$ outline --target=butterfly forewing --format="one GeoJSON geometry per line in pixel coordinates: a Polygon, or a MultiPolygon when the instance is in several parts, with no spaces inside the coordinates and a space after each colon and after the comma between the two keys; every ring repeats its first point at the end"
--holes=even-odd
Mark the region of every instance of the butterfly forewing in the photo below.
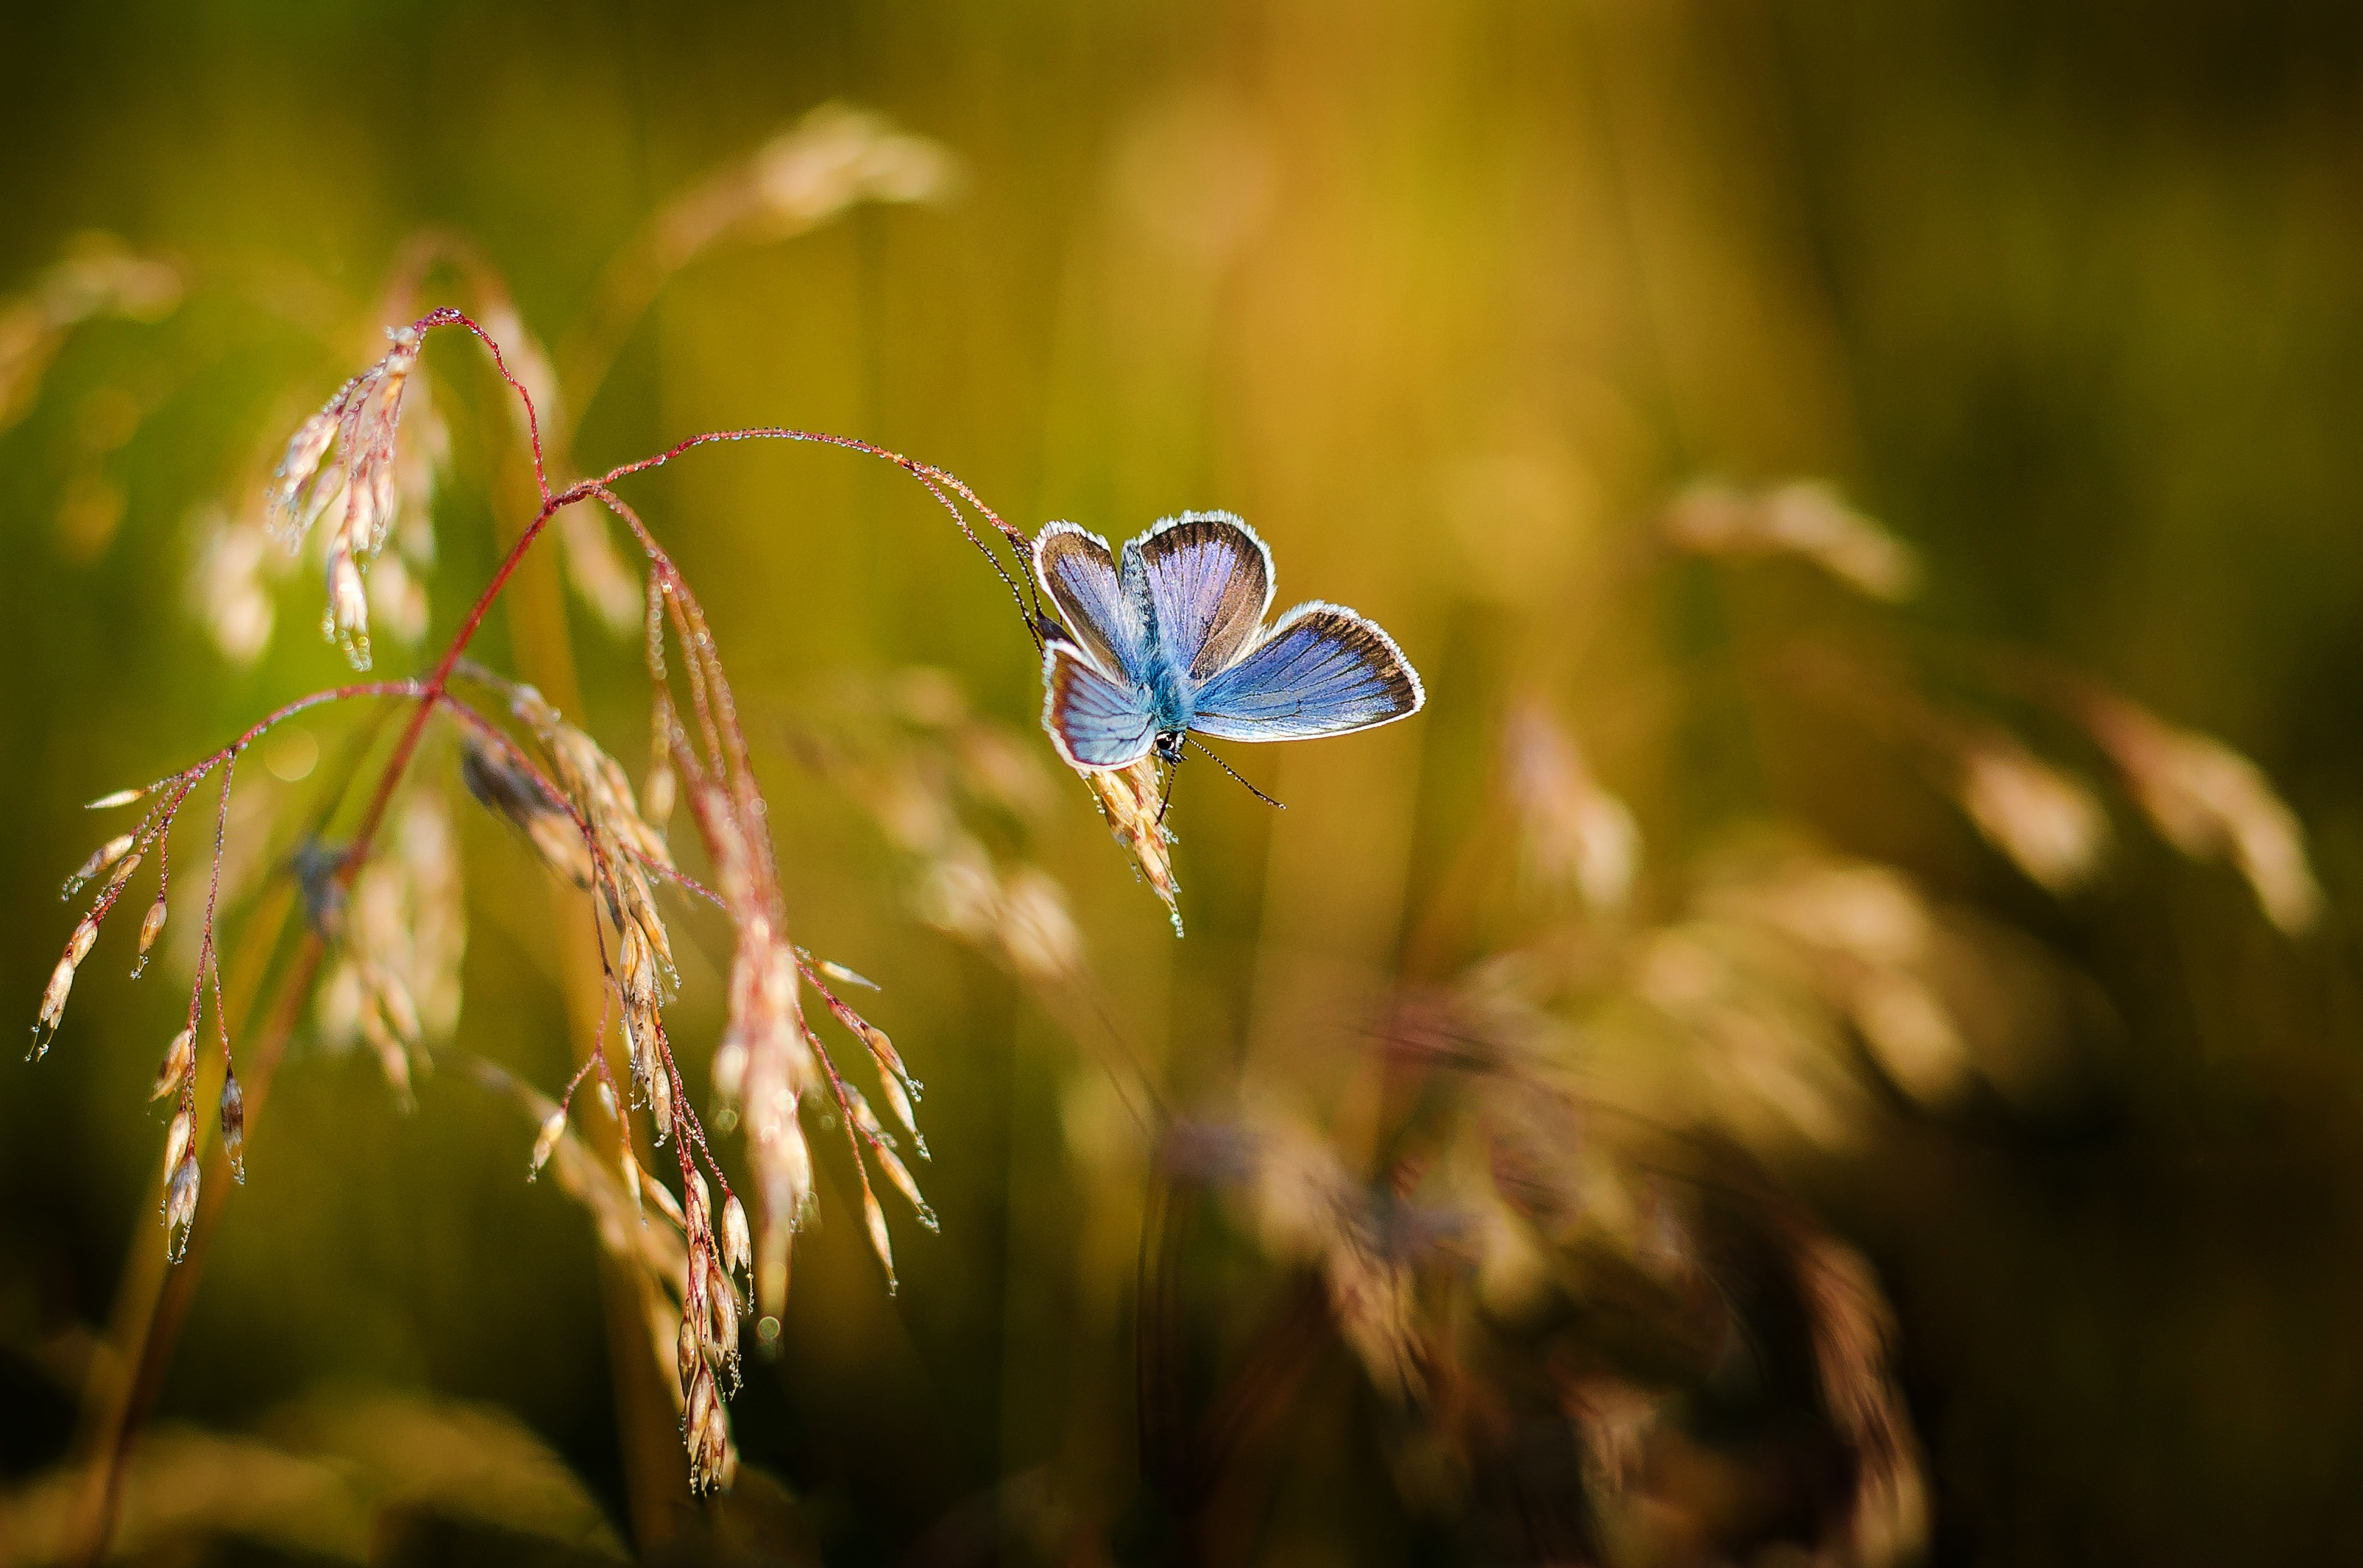
{"type": "Polygon", "coordinates": [[[1188,513],[1161,523],[1125,549],[1126,578],[1137,580],[1153,620],[1153,634],[1158,653],[1194,681],[1204,681],[1228,664],[1253,642],[1270,606],[1273,576],[1269,550],[1245,523],[1225,513],[1188,513]]]}
{"type": "Polygon", "coordinates": [[[1124,589],[1107,543],[1070,523],[1053,522],[1040,529],[1034,545],[1037,576],[1072,636],[1107,672],[1140,679],[1147,666],[1147,627],[1132,595],[1124,589]]]}
{"type": "Polygon", "coordinates": [[[1292,609],[1253,650],[1197,690],[1192,729],[1215,738],[1247,741],[1281,740],[1342,734],[1381,724],[1414,712],[1425,701],[1420,680],[1390,637],[1374,624],[1341,607],[1314,602],[1292,609]]]}
{"type": "Polygon", "coordinates": [[[1046,647],[1044,658],[1045,700],[1044,724],[1065,760],[1080,768],[1103,769],[1126,767],[1147,755],[1155,738],[1148,691],[1137,682],[1104,673],[1073,644],[1054,640],[1046,647]]]}

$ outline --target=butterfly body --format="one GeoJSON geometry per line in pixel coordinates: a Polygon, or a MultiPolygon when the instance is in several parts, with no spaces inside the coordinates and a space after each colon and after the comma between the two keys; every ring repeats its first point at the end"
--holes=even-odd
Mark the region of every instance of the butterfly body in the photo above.
{"type": "Polygon", "coordinates": [[[1104,541],[1069,524],[1048,524],[1035,541],[1035,573],[1064,624],[1045,648],[1045,726],[1065,760],[1082,769],[1124,767],[1150,755],[1177,763],[1188,734],[1258,742],[1350,733],[1409,715],[1425,702],[1419,678],[1384,631],[1350,611],[1317,601],[1299,604],[1267,627],[1273,577],[1270,551],[1245,523],[1225,513],[1190,513],[1165,521],[1124,546],[1119,560],[1104,541]]]}

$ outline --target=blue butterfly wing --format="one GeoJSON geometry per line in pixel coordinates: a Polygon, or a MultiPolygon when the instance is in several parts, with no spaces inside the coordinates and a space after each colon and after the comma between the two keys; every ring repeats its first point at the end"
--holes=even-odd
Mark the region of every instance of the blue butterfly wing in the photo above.
{"type": "Polygon", "coordinates": [[[1125,547],[1123,568],[1126,587],[1146,609],[1157,656],[1193,682],[1204,681],[1227,665],[1253,642],[1271,604],[1273,574],[1270,551],[1250,528],[1234,515],[1219,513],[1193,513],[1165,520],[1125,547]]]}
{"type": "Polygon", "coordinates": [[[1190,728],[1217,739],[1270,741],[1346,734],[1398,720],[1420,709],[1425,700],[1420,679],[1391,638],[1378,625],[1342,607],[1314,602],[1295,607],[1248,653],[1198,689],[1190,728]]]}
{"type": "Polygon", "coordinates": [[[1136,597],[1123,586],[1107,542],[1070,523],[1053,522],[1041,528],[1034,542],[1036,576],[1071,635],[1104,669],[1137,679],[1145,674],[1148,660],[1148,627],[1136,597]]]}
{"type": "Polygon", "coordinates": [[[1044,657],[1045,701],[1043,722],[1056,749],[1070,765],[1084,770],[1124,767],[1148,755],[1155,737],[1149,694],[1138,682],[1107,674],[1077,645],[1054,638],[1046,647],[1044,657]]]}

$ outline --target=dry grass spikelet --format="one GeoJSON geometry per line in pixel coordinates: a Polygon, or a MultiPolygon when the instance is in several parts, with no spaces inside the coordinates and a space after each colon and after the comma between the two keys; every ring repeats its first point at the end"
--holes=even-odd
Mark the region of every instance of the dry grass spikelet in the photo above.
{"type": "Polygon", "coordinates": [[[2255,763],[2209,735],[2169,725],[2132,702],[2094,695],[2083,704],[2083,717],[2093,736],[2119,768],[2134,798],[2162,836],[2182,853],[2197,859],[2227,859],[2247,878],[2267,917],[2283,932],[2295,935],[2312,928],[2320,918],[2324,900],[2307,854],[2302,824],[2255,763]]]}
{"type": "Polygon", "coordinates": [[[324,513],[333,517],[325,544],[328,602],[323,624],[324,635],[342,648],[356,669],[370,668],[368,567],[383,549],[399,517],[397,436],[405,389],[416,366],[424,334],[414,326],[390,331],[391,348],[382,359],[348,382],[293,435],[272,479],[268,500],[283,537],[292,547],[299,545],[324,513]]]}
{"type": "Polygon", "coordinates": [[[1505,790],[1520,832],[1521,875],[1538,890],[1573,890],[1589,907],[1604,911],[1623,909],[1639,868],[1641,844],[1637,825],[1625,804],[1596,783],[1574,738],[1539,702],[1528,701],[1514,707],[1503,723],[1503,748],[1505,790]]]}
{"type": "Polygon", "coordinates": [[[1155,761],[1146,757],[1121,769],[1079,770],[1118,843],[1127,851],[1152,889],[1167,907],[1178,935],[1182,930],[1177,884],[1173,877],[1170,854],[1171,834],[1163,826],[1164,799],[1155,761]]]}
{"type": "Polygon", "coordinates": [[[1962,754],[1957,788],[1961,806],[1980,833],[2039,885],[2054,894],[2068,894],[2087,884],[2098,870],[2108,842],[2108,818],[2089,788],[1998,734],[1969,745],[1962,754]]]}
{"type": "Polygon", "coordinates": [[[1714,558],[1746,558],[1788,556],[1806,560],[1869,598],[1891,602],[1907,599],[1917,587],[1920,568],[1913,551],[1876,521],[1847,506],[1832,487],[1819,481],[1795,480],[1751,493],[1723,483],[1703,483],[1679,496],[1665,515],[1665,536],[1674,547],[1687,553],[1714,558]]]}

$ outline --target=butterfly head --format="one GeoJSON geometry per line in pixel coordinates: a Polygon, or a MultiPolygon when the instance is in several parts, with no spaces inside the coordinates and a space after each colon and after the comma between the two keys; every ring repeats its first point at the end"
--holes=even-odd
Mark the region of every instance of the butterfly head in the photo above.
{"type": "Polygon", "coordinates": [[[1178,765],[1182,759],[1186,731],[1180,729],[1159,731],[1155,739],[1154,749],[1157,758],[1170,765],[1178,765]]]}

